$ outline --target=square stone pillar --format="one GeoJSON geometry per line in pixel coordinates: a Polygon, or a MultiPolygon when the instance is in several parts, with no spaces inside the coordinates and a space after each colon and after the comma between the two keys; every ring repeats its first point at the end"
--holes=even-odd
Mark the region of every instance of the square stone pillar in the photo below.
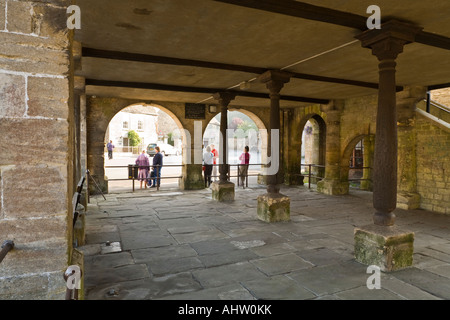
{"type": "Polygon", "coordinates": [[[425,87],[408,87],[397,94],[397,112],[398,148],[398,164],[397,207],[406,210],[419,208],[421,197],[417,191],[417,161],[416,150],[415,111],[417,103],[426,98],[427,90],[425,87]]]}
{"type": "Polygon", "coordinates": [[[327,116],[326,121],[326,142],[325,173],[325,178],[317,183],[317,191],[329,195],[339,195],[348,194],[349,189],[349,185],[348,181],[341,181],[341,169],[340,165],[341,161],[340,138],[340,119],[343,106],[343,101],[334,101],[327,105],[322,105],[321,110],[325,112],[327,116]]]}
{"type": "Polygon", "coordinates": [[[204,180],[202,170],[202,164],[185,164],[182,168],[182,174],[183,178],[180,178],[179,185],[180,185],[180,189],[185,190],[197,190],[204,189],[205,185],[204,184],[204,180]]]}

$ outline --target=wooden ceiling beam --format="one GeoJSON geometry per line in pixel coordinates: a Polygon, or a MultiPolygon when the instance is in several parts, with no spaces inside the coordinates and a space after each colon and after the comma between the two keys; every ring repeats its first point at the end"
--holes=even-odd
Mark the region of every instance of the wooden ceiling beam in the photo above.
{"type": "MultiPolygon", "coordinates": [[[[154,83],[130,82],[116,81],[92,79],[85,79],[85,85],[88,86],[112,87],[141,89],[180,92],[191,93],[214,94],[223,91],[229,91],[235,93],[239,96],[266,99],[270,99],[269,94],[253,92],[232,90],[226,90],[214,88],[206,88],[182,86],[167,85],[154,83]]],[[[320,99],[305,97],[291,96],[281,95],[280,99],[286,101],[320,104],[327,104],[331,101],[324,99],[320,99]]]]}
{"type": "MultiPolygon", "coordinates": [[[[168,57],[133,53],[113,51],[82,47],[82,57],[117,60],[150,63],[171,65],[184,66],[188,66],[242,72],[261,75],[268,70],[266,68],[247,66],[195,60],[168,57]]],[[[293,78],[305,80],[324,82],[355,86],[364,87],[374,89],[378,89],[378,84],[368,82],[330,77],[321,76],[294,72],[290,72],[293,78]]],[[[402,90],[402,87],[398,87],[398,90],[402,90]]]]}

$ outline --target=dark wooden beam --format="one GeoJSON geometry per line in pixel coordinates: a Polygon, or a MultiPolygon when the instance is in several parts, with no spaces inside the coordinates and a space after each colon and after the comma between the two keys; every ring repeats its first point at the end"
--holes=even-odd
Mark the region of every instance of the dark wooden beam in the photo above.
{"type": "Polygon", "coordinates": [[[443,36],[427,32],[422,31],[417,34],[415,38],[415,41],[422,44],[430,46],[437,47],[443,49],[450,50],[450,38],[443,36]]]}
{"type": "Polygon", "coordinates": [[[291,0],[214,0],[216,1],[266,11],[301,18],[334,24],[349,27],[363,31],[367,29],[366,23],[367,21],[367,17],[361,16],[354,14],[309,4],[291,0]]]}
{"type": "MultiPolygon", "coordinates": [[[[160,56],[122,52],[82,47],[82,56],[86,57],[117,60],[138,62],[184,66],[189,66],[205,68],[251,73],[260,75],[267,71],[266,68],[247,66],[195,60],[175,58],[160,56]]],[[[290,72],[294,78],[306,80],[332,83],[378,89],[378,84],[368,82],[330,77],[320,76],[301,73],[290,72]]]]}
{"type": "Polygon", "coordinates": [[[225,70],[232,71],[236,71],[259,74],[263,73],[268,69],[262,68],[245,66],[204,61],[187,59],[175,58],[168,57],[134,53],[113,51],[82,47],[82,57],[90,57],[94,58],[118,60],[138,62],[170,65],[187,66],[225,70]]]}
{"type": "Polygon", "coordinates": [[[450,83],[443,83],[445,84],[441,84],[428,86],[428,90],[434,90],[439,89],[448,88],[450,87],[450,83]]]}
{"type": "MultiPolygon", "coordinates": [[[[256,9],[310,20],[318,21],[356,29],[362,31],[368,30],[366,23],[369,16],[362,16],[350,13],[313,5],[291,0],[214,0],[214,1],[236,5],[244,7],[256,9]]],[[[422,44],[440,48],[450,50],[450,38],[444,36],[422,31],[416,37],[415,41],[422,44]]]]}
{"type": "MultiPolygon", "coordinates": [[[[114,87],[125,88],[142,89],[166,91],[177,92],[193,93],[214,94],[223,91],[229,91],[235,93],[239,96],[255,98],[270,99],[269,94],[234,90],[226,90],[214,88],[208,88],[192,87],[168,85],[152,83],[132,82],[112,81],[108,80],[86,79],[84,84],[87,86],[114,87]]],[[[289,101],[319,104],[328,104],[330,100],[304,97],[282,95],[280,99],[285,101],[289,101]]]]}

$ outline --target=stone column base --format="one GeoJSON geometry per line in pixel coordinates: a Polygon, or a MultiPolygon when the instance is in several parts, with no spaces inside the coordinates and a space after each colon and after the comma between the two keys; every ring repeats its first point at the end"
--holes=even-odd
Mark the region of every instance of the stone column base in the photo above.
{"type": "Polygon", "coordinates": [[[225,202],[234,201],[235,197],[235,184],[231,182],[213,182],[211,185],[212,193],[212,199],[220,202],[225,202]]]}
{"type": "Polygon", "coordinates": [[[302,175],[298,174],[293,174],[285,173],[285,184],[290,185],[304,185],[304,178],[302,175]]]}
{"type": "Polygon", "coordinates": [[[420,202],[421,198],[419,194],[415,193],[412,193],[401,192],[397,193],[397,208],[403,209],[405,210],[416,209],[420,207],[420,202]]]}
{"type": "Polygon", "coordinates": [[[202,166],[201,164],[188,164],[183,167],[183,175],[182,173],[183,178],[180,178],[179,183],[180,189],[185,190],[199,190],[205,188],[205,183],[203,175],[202,166]]]}
{"type": "Polygon", "coordinates": [[[324,194],[331,195],[344,195],[349,193],[349,183],[347,182],[343,182],[335,180],[325,180],[327,179],[320,181],[317,183],[317,191],[324,194]]]}
{"type": "Polygon", "coordinates": [[[290,221],[290,198],[284,195],[280,194],[265,194],[257,197],[258,204],[257,209],[258,218],[263,221],[268,222],[290,221]]]}
{"type": "Polygon", "coordinates": [[[261,185],[267,185],[267,177],[266,175],[258,174],[257,179],[257,183],[261,185]]]}
{"type": "Polygon", "coordinates": [[[354,250],[356,260],[367,265],[376,265],[383,271],[387,272],[399,270],[411,266],[413,262],[413,251],[414,233],[412,232],[399,230],[396,226],[388,227],[373,225],[369,225],[354,229],[354,233],[355,245],[354,250]]]}

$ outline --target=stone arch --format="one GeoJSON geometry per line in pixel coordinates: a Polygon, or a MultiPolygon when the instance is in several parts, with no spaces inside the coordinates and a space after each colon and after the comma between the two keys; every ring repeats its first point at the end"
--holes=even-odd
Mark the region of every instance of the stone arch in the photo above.
{"type": "MultiPolygon", "coordinates": [[[[240,112],[249,117],[255,124],[259,130],[259,133],[261,137],[261,150],[258,151],[264,156],[267,157],[267,141],[268,137],[267,132],[267,128],[263,120],[257,115],[253,112],[242,108],[236,108],[230,107],[227,111],[231,112],[235,111],[240,112]]],[[[202,128],[202,138],[205,134],[206,130],[208,126],[216,115],[218,114],[216,114],[211,117],[206,118],[206,126],[202,128]]]]}
{"type": "MultiPolygon", "coordinates": [[[[299,124],[300,144],[300,151],[303,143],[302,139],[302,135],[307,122],[311,120],[315,122],[315,126],[318,131],[318,139],[316,151],[317,153],[314,158],[315,158],[317,163],[312,163],[318,165],[325,166],[326,148],[326,124],[323,112],[317,113],[314,112],[305,114],[301,119],[299,124]]],[[[320,177],[324,177],[325,172],[325,168],[317,168],[312,172],[320,177]]],[[[302,170],[306,169],[303,166],[302,170]]]]}
{"type": "Polygon", "coordinates": [[[375,135],[371,134],[358,134],[351,139],[345,148],[342,155],[340,169],[341,167],[341,182],[348,182],[349,178],[349,160],[354,149],[357,144],[362,140],[364,145],[363,164],[363,179],[369,179],[364,181],[361,185],[361,189],[371,190],[371,177],[373,161],[374,145],[374,141],[375,135]]]}
{"type": "MultiPolygon", "coordinates": [[[[184,146],[186,141],[190,138],[189,132],[185,128],[185,124],[181,119],[179,114],[176,114],[176,110],[184,110],[184,108],[180,108],[180,104],[175,104],[172,106],[167,105],[151,101],[139,100],[133,100],[117,98],[94,97],[90,96],[87,100],[87,115],[86,119],[87,125],[87,167],[92,175],[95,179],[102,192],[107,193],[108,189],[107,177],[105,177],[104,158],[104,141],[107,129],[112,118],[120,111],[130,106],[139,105],[144,105],[153,106],[160,109],[168,114],[175,122],[180,129],[181,138],[184,146]]],[[[99,192],[92,184],[89,191],[94,194],[99,192]]],[[[184,153],[190,156],[190,145],[185,149],[189,151],[184,153]]],[[[183,159],[186,157],[183,154],[183,159]]]]}

